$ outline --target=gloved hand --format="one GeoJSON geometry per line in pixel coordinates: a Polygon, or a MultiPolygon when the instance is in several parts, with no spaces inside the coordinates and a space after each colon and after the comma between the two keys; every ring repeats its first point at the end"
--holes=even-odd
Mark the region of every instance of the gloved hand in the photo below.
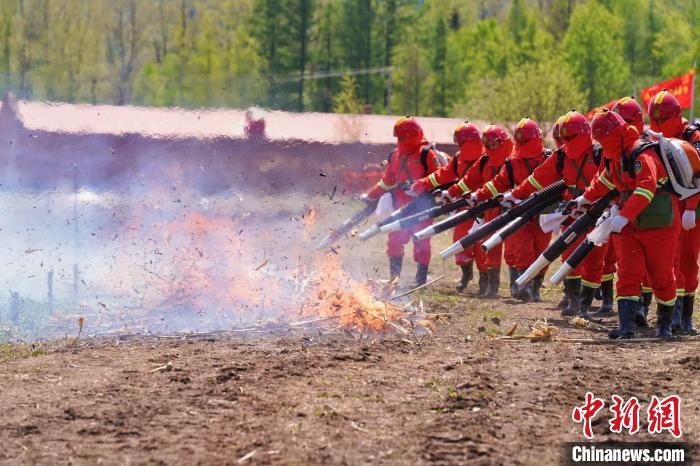
{"type": "Polygon", "coordinates": [[[522,200],[517,198],[513,196],[512,192],[507,192],[503,197],[501,201],[501,205],[505,207],[510,208],[520,203],[522,200]]]}
{"type": "Polygon", "coordinates": [[[576,218],[586,212],[585,206],[591,205],[593,203],[587,199],[582,195],[570,202],[574,204],[570,214],[571,218],[576,218]]]}
{"type": "Polygon", "coordinates": [[[455,199],[449,194],[448,190],[442,190],[440,194],[439,198],[436,198],[436,201],[441,204],[446,204],[451,202],[455,199]]]}
{"type": "Polygon", "coordinates": [[[363,202],[367,204],[371,204],[373,201],[366,192],[358,196],[356,196],[356,199],[363,202]]]}
{"type": "Polygon", "coordinates": [[[682,226],[685,231],[689,230],[696,227],[696,212],[693,210],[685,210],[682,216],[682,226]]]}
{"type": "Polygon", "coordinates": [[[480,201],[477,195],[472,193],[469,193],[464,196],[469,207],[473,207],[479,203],[480,201]]]}
{"type": "Polygon", "coordinates": [[[576,202],[576,209],[578,210],[582,210],[584,206],[591,205],[592,203],[591,201],[587,199],[582,195],[573,200],[576,202]]]}
{"type": "Polygon", "coordinates": [[[611,231],[615,233],[620,233],[629,222],[627,218],[623,216],[618,214],[613,217],[611,221],[611,231]]]}
{"type": "Polygon", "coordinates": [[[419,195],[423,194],[428,191],[425,184],[420,182],[421,181],[415,181],[411,186],[409,191],[411,191],[416,194],[414,195],[419,195]]]}

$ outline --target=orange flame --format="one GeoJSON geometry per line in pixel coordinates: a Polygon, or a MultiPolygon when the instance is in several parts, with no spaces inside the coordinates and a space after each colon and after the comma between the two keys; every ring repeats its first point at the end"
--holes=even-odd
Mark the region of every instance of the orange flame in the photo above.
{"type": "Polygon", "coordinates": [[[381,301],[375,298],[369,285],[355,281],[342,268],[338,256],[330,253],[325,255],[317,266],[320,278],[313,290],[309,300],[308,310],[313,312],[320,316],[334,316],[338,318],[340,324],[346,328],[364,333],[369,332],[385,332],[396,328],[392,324],[402,319],[402,311],[393,304],[381,301]]]}

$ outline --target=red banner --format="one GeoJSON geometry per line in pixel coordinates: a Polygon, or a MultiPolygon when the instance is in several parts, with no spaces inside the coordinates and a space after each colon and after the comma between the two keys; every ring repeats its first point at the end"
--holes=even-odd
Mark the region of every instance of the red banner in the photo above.
{"type": "Polygon", "coordinates": [[[643,102],[643,109],[646,113],[650,101],[661,90],[665,89],[676,97],[683,109],[688,109],[692,107],[693,100],[695,71],[691,69],[688,73],[641,90],[640,95],[643,102]]]}
{"type": "Polygon", "coordinates": [[[586,119],[591,120],[595,114],[597,112],[605,108],[611,110],[614,105],[617,101],[619,99],[615,99],[601,106],[595,108],[584,115],[586,119]]]}

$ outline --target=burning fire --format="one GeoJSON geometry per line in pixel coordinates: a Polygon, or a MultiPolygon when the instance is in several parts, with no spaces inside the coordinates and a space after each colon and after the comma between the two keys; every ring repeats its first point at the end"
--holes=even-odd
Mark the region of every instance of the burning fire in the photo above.
{"type": "Polygon", "coordinates": [[[337,255],[328,252],[317,266],[320,278],[312,289],[305,310],[310,311],[319,316],[336,316],[343,327],[363,333],[389,331],[398,327],[395,322],[401,321],[403,317],[402,311],[396,306],[390,303],[379,300],[374,296],[370,286],[356,281],[343,270],[337,255]]]}
{"type": "Polygon", "coordinates": [[[311,318],[324,317],[350,331],[362,333],[405,331],[399,324],[405,322],[403,311],[395,305],[377,298],[372,285],[355,280],[343,267],[339,255],[332,253],[315,256],[306,250],[312,242],[318,214],[312,206],[301,216],[291,218],[284,228],[284,242],[277,244],[282,227],[275,228],[265,224],[257,228],[253,224],[213,211],[188,211],[172,218],[151,222],[141,220],[138,231],[147,237],[148,262],[142,265],[145,288],[151,291],[142,305],[145,310],[152,310],[167,319],[190,319],[195,329],[204,326],[229,327],[242,324],[290,322],[302,316],[311,318]],[[264,250],[260,245],[273,245],[276,250],[264,250]]]}

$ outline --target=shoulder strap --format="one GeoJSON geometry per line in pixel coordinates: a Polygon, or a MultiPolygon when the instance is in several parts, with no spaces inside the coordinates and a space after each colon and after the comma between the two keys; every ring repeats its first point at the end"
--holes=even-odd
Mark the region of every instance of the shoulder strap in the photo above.
{"type": "Polygon", "coordinates": [[[487,164],[489,159],[488,155],[482,155],[482,156],[479,161],[479,168],[482,173],[484,169],[486,164],[487,164]]]}
{"type": "Polygon", "coordinates": [[[563,177],[563,173],[565,160],[565,156],[563,148],[560,148],[556,150],[557,161],[556,159],[556,168],[557,172],[560,177],[563,177]]]}
{"type": "Polygon", "coordinates": [[[512,165],[512,161],[511,157],[509,157],[505,160],[504,165],[505,167],[509,177],[510,184],[513,188],[514,187],[516,186],[514,176],[514,170],[512,165]]]}
{"type": "Polygon", "coordinates": [[[452,169],[455,175],[459,176],[458,170],[458,166],[460,153],[459,150],[455,155],[452,160],[452,169]]]}
{"type": "Polygon", "coordinates": [[[690,142],[695,132],[700,130],[700,129],[697,125],[693,124],[692,125],[688,125],[683,132],[682,137],[685,141],[690,142]]]}
{"type": "Polygon", "coordinates": [[[427,145],[421,148],[420,157],[421,163],[424,170],[424,174],[427,175],[429,172],[427,161],[428,154],[429,154],[432,148],[430,145],[427,145]]]}
{"type": "Polygon", "coordinates": [[[640,154],[645,151],[649,149],[655,150],[658,154],[660,149],[660,145],[658,141],[652,141],[640,144],[636,146],[626,158],[623,153],[622,162],[622,166],[623,170],[627,172],[629,176],[633,178],[635,177],[634,168],[634,163],[640,154]]]}
{"type": "Polygon", "coordinates": [[[603,150],[602,145],[596,142],[593,147],[593,159],[596,165],[596,166],[600,166],[601,161],[603,157],[602,158],[603,150]]]}

